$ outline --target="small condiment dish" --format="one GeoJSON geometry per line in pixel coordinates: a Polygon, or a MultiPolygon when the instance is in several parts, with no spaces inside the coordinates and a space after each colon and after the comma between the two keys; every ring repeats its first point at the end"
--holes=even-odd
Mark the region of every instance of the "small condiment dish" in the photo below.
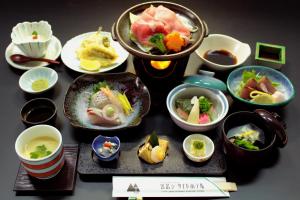
{"type": "Polygon", "coordinates": [[[170,91],[167,97],[166,104],[171,117],[175,124],[177,124],[181,128],[187,131],[196,132],[201,132],[210,130],[216,127],[220,122],[226,115],[228,111],[229,107],[228,101],[225,95],[219,90],[214,89],[210,89],[199,87],[189,84],[181,84],[170,91]],[[212,121],[208,123],[204,124],[196,124],[190,123],[182,119],[178,116],[176,112],[175,103],[176,99],[181,98],[191,98],[194,96],[205,96],[209,98],[212,102],[217,113],[217,117],[212,121]]]}
{"type": "Polygon", "coordinates": [[[251,49],[249,45],[229,36],[220,34],[210,34],[209,36],[205,38],[200,46],[196,51],[197,54],[204,63],[210,68],[217,71],[223,71],[232,69],[237,67],[243,64],[251,54],[251,49]],[[209,51],[225,51],[231,53],[236,59],[236,64],[224,65],[212,62],[205,58],[205,54],[209,51]]]}
{"type": "Polygon", "coordinates": [[[51,25],[46,21],[41,21],[37,22],[28,22],[18,23],[12,30],[11,37],[13,44],[15,44],[25,55],[36,58],[43,57],[45,54],[49,44],[52,38],[52,32],[51,25]],[[36,35],[36,39],[33,39],[34,35],[36,35]]]}
{"type": "MultiPolygon", "coordinates": [[[[15,145],[15,150],[24,168],[30,176],[40,179],[48,179],[53,177],[57,175],[60,171],[64,165],[65,160],[64,155],[63,145],[61,133],[55,127],[47,125],[38,125],[28,128],[21,133],[16,140],[15,145]],[[29,158],[25,155],[26,149],[29,143],[33,140],[40,137],[48,137],[53,139],[57,141],[57,146],[54,151],[51,152],[51,154],[44,157],[33,159],[35,158],[29,158]]],[[[38,145],[43,145],[42,143],[38,145]]]]}
{"type": "Polygon", "coordinates": [[[55,103],[51,100],[47,98],[38,98],[30,100],[26,103],[25,104],[21,110],[21,118],[23,122],[25,125],[30,126],[41,124],[51,124],[51,125],[55,124],[55,122],[57,114],[57,109],[55,103]]]}
{"type": "Polygon", "coordinates": [[[198,162],[204,162],[210,159],[212,156],[214,152],[214,144],[212,140],[208,137],[204,135],[200,134],[192,134],[185,138],[185,139],[183,142],[183,150],[185,154],[191,161],[198,162]],[[202,140],[205,144],[205,156],[200,156],[198,157],[191,154],[191,146],[192,140],[202,140]]]}
{"type": "Polygon", "coordinates": [[[111,137],[110,137],[99,135],[93,141],[92,145],[92,149],[94,153],[100,161],[102,161],[106,162],[114,160],[119,158],[120,152],[120,144],[121,144],[119,139],[117,136],[111,137]],[[106,157],[99,153],[99,149],[103,147],[102,146],[106,141],[108,142],[112,142],[116,144],[117,144],[117,148],[115,152],[109,156],[107,157],[106,157]]]}
{"type": "Polygon", "coordinates": [[[44,67],[37,67],[27,71],[20,77],[19,81],[19,85],[21,89],[25,92],[33,94],[38,94],[47,91],[53,87],[54,87],[58,80],[58,75],[56,71],[50,68],[44,67]]]}

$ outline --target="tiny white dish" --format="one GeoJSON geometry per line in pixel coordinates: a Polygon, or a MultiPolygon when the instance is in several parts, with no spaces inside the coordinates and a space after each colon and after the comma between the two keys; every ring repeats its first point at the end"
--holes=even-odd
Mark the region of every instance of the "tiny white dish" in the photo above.
{"type": "Polygon", "coordinates": [[[185,138],[184,142],[183,143],[183,150],[185,154],[191,161],[198,162],[204,162],[210,159],[212,156],[215,150],[213,141],[208,137],[204,135],[200,134],[192,134],[185,138]],[[201,157],[202,156],[195,156],[190,153],[191,144],[192,140],[202,140],[205,144],[205,156],[201,157]]]}
{"type": "MultiPolygon", "coordinates": [[[[5,55],[6,60],[10,66],[22,70],[29,70],[36,67],[44,67],[49,65],[49,63],[45,62],[34,61],[20,64],[16,63],[13,62],[10,58],[11,55],[16,54],[24,54],[14,43],[10,43],[8,47],[6,48],[5,55]]],[[[62,48],[61,43],[57,37],[54,36],[53,35],[49,45],[44,57],[45,58],[53,60],[56,60],[59,56],[61,52],[62,48]]]]}
{"type": "Polygon", "coordinates": [[[196,51],[196,53],[205,64],[210,68],[217,71],[223,71],[232,69],[237,67],[243,64],[248,58],[251,54],[251,49],[249,45],[229,36],[220,34],[210,34],[209,36],[204,39],[200,46],[196,51]],[[215,51],[218,50],[224,50],[229,52],[236,57],[237,61],[236,64],[228,65],[223,65],[212,62],[204,58],[205,53],[208,51],[215,51]]]}
{"type": "Polygon", "coordinates": [[[27,71],[20,77],[19,81],[19,85],[21,89],[25,92],[33,94],[36,94],[44,92],[52,88],[57,83],[58,79],[58,75],[56,71],[50,68],[44,67],[37,67],[27,71]],[[32,89],[32,83],[39,79],[43,79],[48,81],[48,87],[41,91],[36,91],[32,89]]]}
{"type": "Polygon", "coordinates": [[[37,58],[43,57],[44,56],[51,41],[52,37],[52,32],[51,25],[46,21],[41,21],[37,22],[25,22],[19,23],[15,26],[13,27],[11,35],[12,42],[27,56],[37,58]],[[32,38],[35,36],[37,38],[32,38]]]}
{"type": "Polygon", "coordinates": [[[101,31],[101,34],[110,38],[111,45],[116,51],[119,56],[118,57],[114,64],[111,65],[106,67],[100,68],[99,71],[87,71],[80,68],[80,60],[77,58],[76,51],[80,46],[83,40],[87,38],[89,36],[96,33],[97,32],[90,32],[79,35],[67,41],[62,50],[61,57],[62,60],[65,65],[72,70],[82,73],[89,74],[97,74],[97,73],[109,71],[121,65],[127,58],[129,54],[118,42],[112,40],[111,37],[111,33],[101,31]]]}

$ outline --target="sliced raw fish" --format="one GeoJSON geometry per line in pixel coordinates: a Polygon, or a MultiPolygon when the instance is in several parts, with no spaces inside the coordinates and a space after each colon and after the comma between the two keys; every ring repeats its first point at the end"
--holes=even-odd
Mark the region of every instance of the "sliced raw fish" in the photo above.
{"type": "Polygon", "coordinates": [[[93,108],[88,108],[87,111],[88,116],[91,123],[95,125],[109,126],[113,126],[121,124],[121,122],[119,118],[110,118],[104,115],[103,111],[101,109],[93,108]]]}
{"type": "Polygon", "coordinates": [[[250,94],[252,91],[256,90],[257,86],[257,83],[255,79],[252,78],[248,80],[245,85],[241,90],[240,93],[240,97],[244,99],[251,99],[250,94]]]}
{"type": "Polygon", "coordinates": [[[263,76],[259,81],[257,86],[259,90],[264,92],[266,93],[273,94],[276,90],[274,86],[273,86],[271,81],[265,76],[263,76]]]}

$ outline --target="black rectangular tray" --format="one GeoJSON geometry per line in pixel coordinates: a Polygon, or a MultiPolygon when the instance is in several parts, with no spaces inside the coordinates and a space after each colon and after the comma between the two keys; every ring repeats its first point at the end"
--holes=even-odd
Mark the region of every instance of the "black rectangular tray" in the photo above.
{"type": "Polygon", "coordinates": [[[107,176],[116,175],[181,175],[190,176],[194,175],[201,176],[220,176],[224,174],[227,168],[222,146],[221,137],[219,131],[215,130],[207,133],[215,143],[215,151],[211,159],[204,163],[196,163],[189,160],[184,154],[182,147],[182,143],[184,139],[189,133],[185,133],[159,132],[158,135],[169,140],[169,146],[168,155],[163,162],[155,165],[148,164],[138,158],[137,153],[139,147],[144,141],[144,139],[147,134],[141,134],[136,140],[129,136],[120,138],[121,142],[121,149],[120,158],[116,161],[108,163],[99,162],[96,157],[92,152],[91,143],[81,143],[77,170],[80,176],[90,176],[94,178],[97,175],[109,175],[107,176]]]}

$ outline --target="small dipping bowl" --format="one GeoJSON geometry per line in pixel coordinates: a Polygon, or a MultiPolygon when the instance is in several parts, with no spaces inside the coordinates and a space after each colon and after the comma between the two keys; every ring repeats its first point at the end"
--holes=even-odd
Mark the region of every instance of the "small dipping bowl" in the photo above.
{"type": "Polygon", "coordinates": [[[56,71],[50,68],[44,67],[35,67],[37,68],[33,68],[27,71],[20,77],[19,81],[19,85],[21,89],[25,92],[33,94],[38,94],[49,90],[57,83],[58,79],[58,75],[56,71]],[[42,80],[47,81],[47,87],[46,87],[41,90],[36,91],[32,88],[32,84],[38,80],[42,80]]]}
{"type": "Polygon", "coordinates": [[[15,150],[24,168],[30,176],[40,179],[47,179],[51,178],[55,176],[59,173],[63,166],[65,161],[64,156],[64,152],[62,138],[61,134],[55,127],[47,125],[37,125],[26,129],[20,134],[16,140],[15,145],[15,150]],[[27,157],[22,153],[24,150],[26,145],[32,140],[39,137],[49,137],[58,141],[58,145],[54,151],[49,155],[45,157],[36,159],[32,159],[27,157]]]}
{"type": "Polygon", "coordinates": [[[258,166],[263,163],[268,158],[269,158],[274,151],[273,150],[278,147],[284,147],[287,142],[287,136],[285,130],[285,124],[281,120],[279,116],[275,113],[271,113],[262,109],[258,109],[253,112],[246,111],[242,111],[233,113],[227,117],[224,121],[222,125],[223,138],[224,142],[224,149],[226,156],[236,163],[240,165],[254,166],[258,166]],[[238,146],[232,143],[227,136],[228,133],[232,128],[244,125],[249,123],[253,124],[259,128],[264,132],[265,142],[265,147],[258,150],[249,150],[238,146]]]}
{"type": "Polygon", "coordinates": [[[226,115],[228,111],[229,107],[228,101],[225,95],[219,90],[214,89],[210,89],[199,87],[189,84],[181,84],[170,91],[167,97],[166,104],[171,117],[175,124],[176,124],[183,129],[187,131],[196,132],[201,132],[210,130],[216,127],[220,122],[226,115]],[[176,99],[181,98],[191,98],[194,96],[205,96],[211,100],[214,106],[217,113],[217,117],[211,122],[204,124],[196,124],[190,123],[182,119],[178,116],[176,112],[175,103],[176,99]]]}
{"type": "Polygon", "coordinates": [[[185,138],[184,142],[183,143],[183,149],[185,154],[191,161],[198,162],[204,162],[210,159],[212,156],[214,152],[214,144],[212,140],[208,137],[204,135],[200,134],[192,134],[185,138]],[[203,157],[200,156],[200,157],[195,156],[190,153],[190,149],[192,140],[203,140],[205,144],[205,156],[203,157]]]}
{"type": "Polygon", "coordinates": [[[44,56],[46,52],[52,38],[52,32],[51,25],[46,21],[40,21],[38,22],[27,22],[19,23],[14,27],[13,27],[11,35],[12,42],[27,56],[38,58],[44,56]],[[38,35],[38,39],[34,40],[32,39],[32,35],[35,31],[38,35]]]}
{"type": "Polygon", "coordinates": [[[196,53],[205,64],[210,68],[217,71],[223,71],[232,69],[237,67],[243,64],[251,54],[251,49],[249,45],[229,36],[220,34],[210,34],[208,37],[204,38],[204,39],[200,46],[196,51],[196,53]],[[212,62],[205,58],[205,56],[206,52],[211,51],[221,51],[219,50],[228,52],[232,54],[232,55],[236,57],[236,62],[235,64],[227,65],[220,64],[213,62],[212,62]]]}
{"type": "Polygon", "coordinates": [[[117,136],[111,137],[110,137],[99,135],[93,141],[92,145],[92,149],[94,153],[100,161],[109,162],[107,161],[112,161],[119,158],[120,150],[120,141],[118,137],[117,136]],[[108,157],[105,157],[98,152],[98,149],[102,147],[105,142],[106,141],[112,142],[117,144],[117,149],[115,153],[108,157]]]}
{"type": "Polygon", "coordinates": [[[51,124],[51,125],[55,124],[55,122],[57,114],[57,109],[55,104],[52,100],[45,98],[38,98],[30,100],[26,103],[25,104],[21,110],[21,118],[24,124],[28,126],[36,125],[41,124],[51,124]]]}

